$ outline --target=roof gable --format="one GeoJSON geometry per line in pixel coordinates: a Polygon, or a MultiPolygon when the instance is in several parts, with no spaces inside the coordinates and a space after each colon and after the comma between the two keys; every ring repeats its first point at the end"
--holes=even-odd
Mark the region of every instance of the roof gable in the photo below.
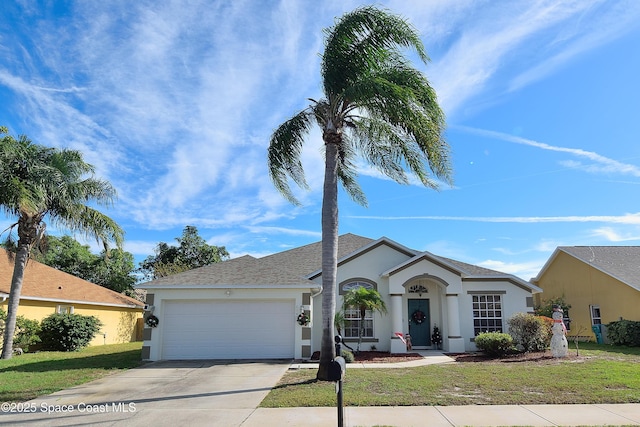
{"type": "MultiPolygon", "coordinates": [[[[161,278],[137,285],[138,288],[200,287],[234,287],[288,286],[317,287],[316,283],[312,281],[321,275],[322,241],[313,243],[259,258],[247,255],[161,278]]],[[[538,287],[512,275],[434,255],[428,252],[418,252],[385,237],[375,240],[349,233],[339,236],[338,244],[338,266],[342,265],[379,247],[385,245],[411,258],[383,274],[390,274],[411,264],[425,258],[461,276],[462,280],[505,280],[538,292],[542,291],[538,287]]]]}
{"type": "MultiPolygon", "coordinates": [[[[66,302],[113,306],[142,307],[144,303],[96,284],[87,281],[30,259],[26,265],[21,293],[21,299],[29,299],[59,302],[66,302]]],[[[9,294],[14,266],[14,262],[9,259],[9,253],[5,250],[0,248],[0,293],[9,294]]]]}
{"type": "Polygon", "coordinates": [[[561,251],[604,273],[640,291],[640,246],[564,246],[557,248],[535,279],[535,282],[539,280],[553,262],[561,251]]]}
{"type": "Polygon", "coordinates": [[[529,282],[525,281],[514,275],[455,260],[449,258],[438,256],[432,253],[425,251],[381,274],[384,275],[392,275],[423,260],[433,263],[459,276],[464,281],[479,281],[494,280],[507,281],[534,292],[542,292],[542,289],[529,282]]]}

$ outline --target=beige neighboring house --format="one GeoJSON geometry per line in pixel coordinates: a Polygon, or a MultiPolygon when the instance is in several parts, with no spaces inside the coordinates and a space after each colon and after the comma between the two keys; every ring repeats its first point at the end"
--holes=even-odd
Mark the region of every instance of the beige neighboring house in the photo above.
{"type": "MultiPolygon", "coordinates": [[[[141,338],[142,320],[144,303],[116,292],[45,265],[30,259],[26,266],[18,313],[22,316],[39,321],[54,313],[74,313],[99,318],[103,325],[99,333],[89,345],[96,345],[120,343],[135,341],[141,338]]],[[[9,296],[14,265],[7,252],[0,248],[0,306],[6,313],[8,310],[9,296]]]]}
{"type": "Polygon", "coordinates": [[[556,249],[539,273],[531,282],[543,289],[543,294],[536,295],[536,303],[561,297],[571,306],[568,316],[571,320],[567,336],[579,336],[602,342],[606,340],[606,324],[622,319],[640,321],[640,246],[563,246],[556,249]]]}
{"type": "MultiPolygon", "coordinates": [[[[147,290],[148,313],[159,320],[155,327],[144,326],[142,357],[149,360],[200,359],[304,359],[319,351],[322,332],[322,301],[321,241],[259,258],[248,255],[136,285],[147,290]],[[308,324],[299,324],[297,320],[302,312],[311,320],[308,324]]],[[[533,294],[542,290],[515,276],[409,248],[385,237],[376,240],[352,234],[339,236],[336,305],[340,309],[344,293],[353,288],[361,287],[378,290],[385,302],[389,313],[366,313],[362,350],[376,349],[404,354],[408,349],[397,334],[411,334],[414,349],[434,349],[438,347],[432,340],[433,328],[438,326],[442,339],[439,348],[453,353],[475,350],[474,338],[478,333],[488,331],[506,331],[508,319],[516,313],[533,311],[533,294]]],[[[347,343],[353,346],[358,339],[360,311],[352,308],[345,312],[346,321],[342,333],[347,343]]]]}

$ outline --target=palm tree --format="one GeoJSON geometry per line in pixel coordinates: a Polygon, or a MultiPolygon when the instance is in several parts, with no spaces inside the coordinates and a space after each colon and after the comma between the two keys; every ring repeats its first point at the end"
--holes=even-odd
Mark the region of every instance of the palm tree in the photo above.
{"type": "Polygon", "coordinates": [[[292,203],[298,203],[289,186],[288,178],[303,188],[307,188],[300,156],[304,140],[314,123],[320,127],[324,143],[325,165],[322,210],[322,333],[320,365],[317,376],[319,380],[327,380],[329,367],[335,355],[333,321],[336,303],[335,298],[337,266],[338,220],[337,185],[339,181],[354,201],[366,206],[366,199],[356,180],[357,170],[355,161],[360,158],[377,168],[384,174],[400,183],[408,183],[406,167],[427,187],[438,188],[427,169],[446,182],[450,181],[449,149],[442,136],[444,129],[444,116],[437,102],[436,95],[425,76],[412,66],[400,52],[400,48],[413,48],[424,63],[428,60],[424,47],[415,29],[401,18],[383,10],[368,6],[346,14],[332,27],[326,30],[325,50],[321,61],[321,74],[324,98],[311,101],[310,105],[279,126],[271,136],[268,152],[268,165],[271,178],[276,188],[292,203]]]}
{"type": "Polygon", "coordinates": [[[120,248],[124,232],[113,220],[86,204],[91,201],[104,205],[110,205],[116,194],[115,189],[108,182],[90,177],[94,171],[93,166],[84,162],[80,151],[49,148],[34,144],[25,135],[16,139],[9,135],[6,128],[0,126],[0,205],[6,215],[17,217],[17,222],[10,227],[8,241],[12,240],[11,230],[17,226],[18,242],[12,242],[15,247],[15,263],[10,292],[7,318],[5,326],[2,359],[11,359],[13,351],[13,338],[24,273],[31,249],[42,241],[46,234],[46,218],[51,223],[95,238],[106,246],[112,240],[120,248]]]}
{"type": "Polygon", "coordinates": [[[358,309],[360,314],[360,319],[358,335],[358,344],[355,352],[359,352],[363,334],[365,329],[365,319],[367,311],[387,313],[386,305],[379,292],[374,289],[369,289],[362,287],[359,287],[348,290],[343,297],[343,305],[345,312],[348,307],[353,307],[358,309]]]}

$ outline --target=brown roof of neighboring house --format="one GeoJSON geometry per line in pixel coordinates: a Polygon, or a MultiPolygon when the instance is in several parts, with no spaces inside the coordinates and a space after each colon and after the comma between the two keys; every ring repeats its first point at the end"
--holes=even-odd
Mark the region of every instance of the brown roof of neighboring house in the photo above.
{"type": "Polygon", "coordinates": [[[601,271],[610,276],[615,278],[640,291],[640,246],[562,246],[557,249],[538,275],[536,281],[540,278],[551,262],[557,255],[558,251],[564,252],[601,271]]]}
{"type": "MultiPolygon", "coordinates": [[[[48,266],[33,260],[29,260],[25,269],[21,295],[21,299],[39,300],[68,303],[77,303],[95,305],[132,307],[143,307],[144,303],[124,295],[48,266]]],[[[14,262],[10,260],[8,252],[0,248],[0,294],[9,294],[14,267],[14,262]]]]}

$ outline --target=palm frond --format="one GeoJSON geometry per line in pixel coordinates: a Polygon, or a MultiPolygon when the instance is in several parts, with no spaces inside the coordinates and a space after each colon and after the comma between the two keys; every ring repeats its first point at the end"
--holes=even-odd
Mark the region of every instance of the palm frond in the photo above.
{"type": "Polygon", "coordinates": [[[352,84],[358,81],[362,74],[375,67],[378,62],[391,52],[403,47],[414,49],[423,62],[427,62],[428,58],[424,46],[415,29],[403,19],[398,16],[372,6],[365,6],[346,14],[339,19],[333,27],[325,30],[326,37],[325,50],[322,59],[321,70],[325,94],[341,93],[352,84]]]}
{"type": "Polygon", "coordinates": [[[305,109],[288,120],[278,127],[271,137],[268,152],[268,168],[271,179],[278,191],[293,204],[299,204],[292,192],[288,183],[289,178],[293,180],[297,185],[304,189],[308,189],[301,161],[301,154],[305,137],[308,133],[316,114],[311,109],[305,109]]]}
{"type": "Polygon", "coordinates": [[[352,161],[356,155],[353,145],[347,135],[343,133],[342,138],[342,143],[338,147],[338,153],[337,176],[344,189],[352,200],[362,206],[367,206],[367,200],[365,195],[357,181],[357,170],[352,161]]]}

